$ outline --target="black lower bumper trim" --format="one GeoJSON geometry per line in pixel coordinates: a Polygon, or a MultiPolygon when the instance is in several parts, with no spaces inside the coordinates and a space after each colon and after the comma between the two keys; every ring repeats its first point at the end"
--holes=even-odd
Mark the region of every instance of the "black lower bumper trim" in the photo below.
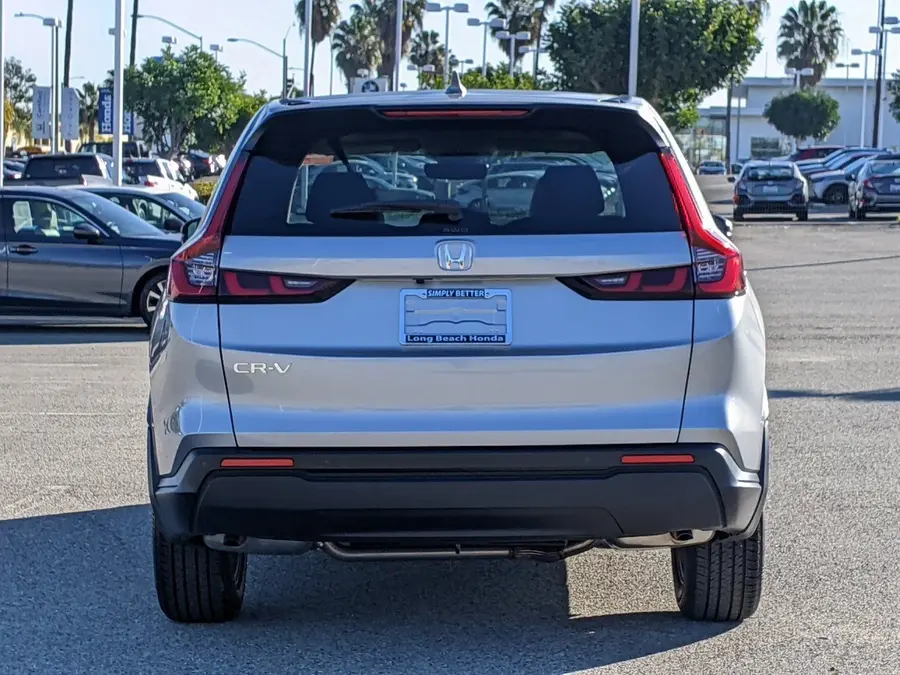
{"type": "Polygon", "coordinates": [[[151,455],[151,502],[160,527],[167,537],[178,540],[218,534],[311,541],[424,541],[489,542],[598,539],[605,540],[686,530],[714,530],[738,536],[748,527],[764,496],[760,475],[740,468],[726,450],[715,445],[674,445],[666,446],[588,446],[548,448],[433,448],[303,449],[270,451],[199,449],[190,453],[175,475],[157,479],[151,455]],[[223,457],[264,455],[293,458],[294,469],[222,470],[219,465],[223,457]],[[622,466],[621,455],[643,452],[653,454],[692,454],[696,461],[691,465],[622,466]]]}

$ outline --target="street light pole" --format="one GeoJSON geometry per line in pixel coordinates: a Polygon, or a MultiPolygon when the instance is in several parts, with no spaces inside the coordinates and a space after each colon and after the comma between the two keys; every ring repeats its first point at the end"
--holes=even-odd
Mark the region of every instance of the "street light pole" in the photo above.
{"type": "Polygon", "coordinates": [[[487,74],[487,60],[486,55],[488,39],[488,32],[490,28],[499,29],[505,29],[506,25],[504,19],[496,18],[483,21],[476,18],[471,18],[466,21],[468,26],[476,27],[483,26],[482,62],[481,73],[484,78],[487,74]]]}
{"type": "Polygon", "coordinates": [[[113,106],[113,143],[114,181],[117,186],[122,186],[122,161],[123,157],[122,146],[122,141],[124,122],[124,71],[125,47],[124,33],[126,16],[124,0],[116,0],[116,10],[114,30],[115,36],[114,79],[113,106]]]}
{"type": "MultiPolygon", "coordinates": [[[[306,0],[305,5],[304,19],[305,23],[304,40],[304,95],[308,97],[312,96],[311,88],[311,84],[313,80],[311,67],[312,43],[313,17],[313,0],[306,0]]],[[[287,63],[286,50],[285,52],[285,68],[287,63]]]]}
{"type": "Polygon", "coordinates": [[[853,49],[851,53],[854,56],[863,56],[864,60],[864,72],[861,109],[860,139],[859,144],[862,148],[866,146],[865,140],[867,109],[867,100],[868,96],[867,92],[868,78],[868,60],[869,56],[878,56],[878,51],[874,49],[869,50],[853,49]]]}
{"type": "Polygon", "coordinates": [[[202,36],[192,32],[179,25],[159,16],[146,14],[139,14],[135,16],[138,19],[150,19],[158,21],[167,25],[199,41],[199,45],[202,52],[204,48],[204,41],[202,36]]]}
{"type": "Polygon", "coordinates": [[[59,71],[58,29],[56,26],[56,20],[53,20],[53,24],[51,27],[51,84],[52,88],[51,103],[51,152],[55,154],[59,151],[58,140],[58,131],[60,106],[59,71]]]}
{"type": "Polygon", "coordinates": [[[454,12],[464,14],[468,13],[470,7],[465,3],[457,3],[445,6],[435,2],[427,2],[425,8],[427,12],[445,12],[445,30],[444,34],[445,42],[444,68],[443,66],[445,83],[449,82],[450,70],[450,55],[449,32],[450,28],[449,17],[450,12],[454,12]]]}
{"type": "Polygon", "coordinates": [[[397,91],[400,87],[401,60],[402,54],[402,38],[403,16],[404,4],[403,0],[396,0],[395,17],[395,58],[393,78],[393,90],[397,91]]]}
{"type": "Polygon", "coordinates": [[[630,28],[629,64],[628,83],[628,96],[637,96],[638,66],[639,27],[640,11],[640,0],[632,0],[630,28]]]}
{"type": "MultiPolygon", "coordinates": [[[[845,99],[849,99],[849,78],[850,68],[859,68],[859,63],[855,62],[849,63],[840,62],[835,64],[836,68],[845,68],[845,99]]],[[[843,136],[843,145],[847,146],[847,129],[845,125],[843,136]]]]}
{"type": "MultiPolygon", "coordinates": [[[[256,41],[244,38],[229,37],[226,42],[235,43],[247,43],[257,47],[281,59],[282,63],[282,97],[287,99],[288,93],[286,92],[287,86],[287,77],[288,67],[286,49],[286,37],[283,43],[283,51],[280,53],[256,41]]],[[[308,70],[305,78],[308,87],[308,70]]]]}

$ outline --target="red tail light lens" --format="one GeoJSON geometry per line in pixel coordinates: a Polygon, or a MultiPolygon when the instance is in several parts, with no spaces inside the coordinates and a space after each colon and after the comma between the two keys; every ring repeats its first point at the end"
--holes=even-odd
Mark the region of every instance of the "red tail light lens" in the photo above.
{"type": "Polygon", "coordinates": [[[865,179],[863,182],[863,187],[870,190],[874,190],[875,188],[874,184],[872,183],[871,179],[865,179]]]}
{"type": "Polygon", "coordinates": [[[595,300],[671,300],[690,299],[694,297],[694,281],[691,267],[680,267],[626,272],[574,278],[559,278],[561,282],[584,297],[595,300]]]}
{"type": "Polygon", "coordinates": [[[725,298],[743,294],[747,290],[742,256],[737,247],[722,234],[714,224],[705,222],[684,174],[675,156],[670,153],[663,153],[661,159],[672,190],[674,199],[692,248],[696,298],[725,298]]]}
{"type": "Polygon", "coordinates": [[[221,195],[209,216],[205,228],[199,231],[200,236],[192,243],[184,247],[175,255],[170,263],[168,283],[168,293],[170,300],[184,302],[200,302],[215,299],[218,283],[218,265],[225,224],[232,206],[246,166],[246,157],[242,156],[237,159],[223,187],[221,195]]]}
{"type": "Polygon", "coordinates": [[[256,301],[277,303],[278,302],[309,303],[322,302],[330,298],[351,284],[353,280],[330,279],[250,272],[222,270],[218,293],[220,303],[243,303],[256,301]]]}
{"type": "Polygon", "coordinates": [[[388,118],[411,118],[428,119],[451,118],[457,119],[464,118],[476,119],[493,118],[519,118],[527,115],[529,111],[524,109],[462,109],[438,110],[417,109],[413,110],[390,110],[383,113],[388,118]]]}

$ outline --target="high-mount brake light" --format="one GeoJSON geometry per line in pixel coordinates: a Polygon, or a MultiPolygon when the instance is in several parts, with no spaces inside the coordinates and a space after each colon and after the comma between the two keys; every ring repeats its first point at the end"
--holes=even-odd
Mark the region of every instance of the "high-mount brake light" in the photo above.
{"type": "Polygon", "coordinates": [[[714,224],[705,222],[685,176],[675,156],[669,152],[664,152],[660,157],[672,190],[674,200],[692,249],[695,287],[695,297],[699,299],[710,298],[727,298],[743,294],[747,290],[742,255],[735,245],[722,234],[714,224]]]}
{"type": "Polygon", "coordinates": [[[457,119],[462,118],[477,119],[482,118],[517,118],[526,116],[529,111],[525,109],[472,109],[430,110],[416,109],[414,110],[389,110],[382,113],[389,118],[420,118],[430,119],[453,118],[457,119]]]}
{"type": "Polygon", "coordinates": [[[206,226],[196,241],[183,248],[175,255],[170,263],[167,289],[170,300],[182,302],[200,302],[214,300],[217,291],[219,255],[221,248],[225,224],[232,206],[247,163],[247,156],[240,156],[236,161],[222,190],[221,197],[215,205],[206,226]]]}

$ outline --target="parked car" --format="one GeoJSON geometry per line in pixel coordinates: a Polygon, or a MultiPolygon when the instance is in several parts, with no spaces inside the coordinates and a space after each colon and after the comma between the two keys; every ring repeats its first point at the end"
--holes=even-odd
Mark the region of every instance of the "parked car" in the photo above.
{"type": "Polygon", "coordinates": [[[198,178],[217,174],[221,173],[221,168],[215,158],[208,153],[198,150],[189,150],[183,156],[191,164],[193,177],[198,178]]]}
{"type": "Polygon", "coordinates": [[[835,205],[848,203],[849,187],[849,181],[847,176],[854,173],[867,162],[883,157],[891,157],[889,153],[875,155],[865,155],[854,160],[842,169],[838,169],[814,174],[807,177],[810,188],[810,197],[811,201],[817,201],[835,205]]]}
{"type": "Polygon", "coordinates": [[[248,554],[322,552],[343,561],[505,558],[557,562],[597,547],[670,549],[675,600],[686,618],[736,622],[754,614],[761,598],[768,454],[765,334],[760,308],[736,246],[719,231],[673,135],[643,99],[589,97],[565,92],[417,91],[361,97],[309,97],[302,106],[274,101],[257,113],[238,145],[200,226],[173,258],[166,296],[151,329],[149,350],[148,483],[153,518],[152,559],[159,606],[176,623],[219,622],[237,618],[247,590],[248,554]],[[299,214],[292,208],[307,152],[339,138],[347,155],[399,151],[428,142],[435,180],[484,180],[485,164],[465,158],[498,151],[608,153],[625,210],[608,207],[597,169],[587,165],[548,165],[538,180],[523,218],[507,219],[446,201],[382,202],[358,171],[318,174],[299,214]]]}
{"type": "Polygon", "coordinates": [[[726,175],[728,172],[725,164],[723,161],[715,160],[704,160],[697,166],[697,175],[726,175]]]}
{"type": "MultiPolygon", "coordinates": [[[[375,177],[392,184],[393,174],[389,174],[377,161],[360,157],[354,157],[349,159],[348,163],[352,171],[361,173],[365,177],[375,177]]],[[[347,172],[347,167],[342,163],[336,162],[331,164],[315,166],[313,172],[316,176],[320,173],[336,173],[347,172]]],[[[418,182],[414,176],[404,173],[397,173],[397,187],[404,189],[418,189],[418,182]]]]}
{"type": "Polygon", "coordinates": [[[16,186],[2,189],[2,236],[9,255],[0,258],[0,314],[102,316],[137,316],[150,324],[164,290],[169,259],[180,245],[180,236],[164,233],[126,210],[97,195],[82,190],[16,186]]]}
{"type": "Polygon", "coordinates": [[[527,214],[538,181],[543,175],[545,171],[514,171],[489,175],[486,179],[467,182],[459,186],[453,196],[455,201],[468,208],[483,209],[498,213],[527,214]]]}
{"type": "Polygon", "coordinates": [[[787,161],[796,162],[810,160],[822,159],[836,151],[843,150],[845,146],[835,145],[820,145],[818,146],[811,146],[803,148],[799,148],[787,157],[787,161]]]}
{"type": "Polygon", "coordinates": [[[829,170],[842,170],[851,163],[861,157],[878,155],[889,151],[883,149],[869,148],[858,148],[839,151],[822,162],[801,163],[797,163],[798,168],[802,174],[806,177],[829,170]]]}
{"type": "Polygon", "coordinates": [[[205,212],[205,205],[186,196],[182,193],[159,188],[136,186],[77,186],[70,189],[81,189],[103,197],[124,208],[161,230],[180,233],[185,223],[202,217],[205,212]]]}
{"type": "Polygon", "coordinates": [[[16,181],[21,179],[24,169],[24,163],[14,160],[6,159],[3,164],[4,179],[16,181]]]}
{"type": "Polygon", "coordinates": [[[129,179],[129,183],[164,189],[173,192],[179,192],[192,199],[198,199],[198,193],[194,188],[184,182],[184,178],[181,174],[176,163],[165,159],[156,158],[152,159],[129,159],[124,162],[124,172],[129,179]]]}
{"type": "Polygon", "coordinates": [[[25,166],[20,185],[39,185],[57,187],[69,185],[110,184],[114,169],[113,157],[96,153],[60,153],[30,156],[25,166]]]}
{"type": "Polygon", "coordinates": [[[866,162],[855,171],[847,174],[849,198],[849,217],[855,220],[865,220],[869,213],[900,212],[900,154],[879,156],[866,162]]]}
{"type": "Polygon", "coordinates": [[[791,214],[801,221],[808,220],[809,199],[807,182],[801,174],[794,163],[774,160],[754,160],[745,165],[740,175],[736,177],[730,176],[729,181],[734,181],[734,201],[733,221],[742,221],[747,214],[791,214]]]}
{"type": "Polygon", "coordinates": [[[364,176],[364,180],[371,188],[375,190],[376,196],[380,201],[401,200],[409,199],[412,200],[435,200],[435,194],[426,190],[402,188],[395,187],[386,180],[372,176],[364,176]]]}
{"type": "MultiPolygon", "coordinates": [[[[145,158],[154,157],[155,153],[142,141],[122,141],[122,156],[125,158],[145,158]]],[[[78,151],[80,153],[95,154],[103,154],[112,157],[114,154],[112,142],[98,142],[90,141],[80,144],[78,151]]]]}

